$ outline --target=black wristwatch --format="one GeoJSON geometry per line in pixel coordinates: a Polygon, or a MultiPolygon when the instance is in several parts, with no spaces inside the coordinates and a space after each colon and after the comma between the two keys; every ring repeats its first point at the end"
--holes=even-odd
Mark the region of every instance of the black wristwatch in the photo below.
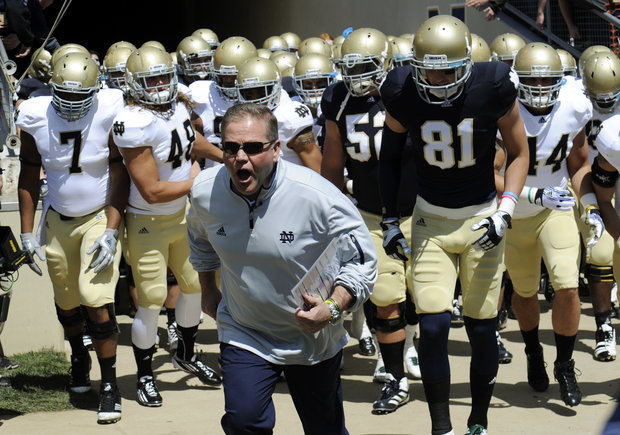
{"type": "Polygon", "coordinates": [[[338,323],[342,318],[342,314],[339,305],[334,299],[330,298],[324,301],[328,304],[329,310],[330,308],[331,317],[329,321],[329,324],[334,325],[338,323]]]}

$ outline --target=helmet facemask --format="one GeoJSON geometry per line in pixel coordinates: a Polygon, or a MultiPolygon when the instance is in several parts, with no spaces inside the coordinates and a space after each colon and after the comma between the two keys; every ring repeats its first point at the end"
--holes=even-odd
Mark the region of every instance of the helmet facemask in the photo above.
{"type": "Polygon", "coordinates": [[[210,78],[213,67],[212,50],[204,50],[199,52],[188,55],[184,58],[183,67],[183,74],[187,77],[200,80],[206,80],[210,78]]]}
{"type": "Polygon", "coordinates": [[[281,84],[279,80],[261,81],[257,78],[247,78],[243,84],[237,84],[238,97],[238,101],[242,103],[253,103],[267,106],[270,110],[274,110],[279,103],[281,88],[281,84]]]}
{"type": "Polygon", "coordinates": [[[412,62],[413,76],[419,94],[422,99],[428,103],[433,104],[443,104],[457,99],[461,94],[464,88],[465,83],[471,74],[472,64],[470,54],[472,49],[468,47],[468,56],[461,59],[453,60],[449,61],[446,55],[442,54],[425,54],[422,60],[414,58],[412,62]],[[442,85],[435,85],[430,83],[427,72],[430,70],[443,70],[445,74],[449,74],[454,73],[454,80],[450,83],[442,85]]]}
{"type": "Polygon", "coordinates": [[[365,96],[376,90],[378,90],[386,74],[385,64],[383,58],[375,56],[370,56],[364,57],[357,53],[350,53],[344,55],[337,64],[341,70],[342,78],[347,88],[352,95],[357,96],[365,96]]]}
{"type": "Polygon", "coordinates": [[[51,82],[52,105],[56,112],[60,117],[69,121],[74,121],[82,118],[87,115],[93,105],[95,96],[98,91],[97,86],[83,88],[82,82],[74,81],[66,81],[61,85],[51,82]]]}
{"type": "Polygon", "coordinates": [[[526,75],[519,71],[517,71],[519,78],[518,92],[517,99],[523,104],[531,108],[544,109],[551,107],[557,102],[562,84],[563,71],[552,71],[548,65],[533,65],[531,68],[531,73],[526,75]],[[539,77],[550,79],[551,84],[539,85],[531,85],[524,83],[525,79],[539,77]]]}
{"type": "Polygon", "coordinates": [[[142,103],[154,105],[163,105],[168,104],[175,100],[177,96],[178,86],[178,81],[174,67],[161,64],[151,66],[148,71],[133,73],[127,70],[127,82],[133,97],[142,103]],[[161,78],[161,84],[153,84],[154,79],[161,78]]]}
{"type": "Polygon", "coordinates": [[[318,70],[307,70],[305,75],[295,76],[294,83],[294,87],[296,92],[303,100],[306,105],[315,108],[319,106],[321,102],[322,96],[326,88],[335,82],[337,73],[333,72],[333,73],[326,74],[318,70]],[[309,80],[314,80],[317,86],[312,86],[309,80]]]}
{"type": "Polygon", "coordinates": [[[222,65],[219,69],[214,70],[214,82],[216,87],[225,101],[232,102],[238,102],[238,94],[235,82],[238,72],[235,66],[222,65]]]}

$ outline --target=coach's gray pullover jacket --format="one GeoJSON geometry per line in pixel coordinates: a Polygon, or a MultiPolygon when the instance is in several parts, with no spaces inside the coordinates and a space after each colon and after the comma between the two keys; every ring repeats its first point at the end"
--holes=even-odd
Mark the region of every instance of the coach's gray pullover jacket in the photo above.
{"type": "Polygon", "coordinates": [[[329,325],[314,335],[304,331],[294,316],[298,305],[291,291],[334,238],[344,239],[340,270],[336,280],[351,290],[357,298],[349,310],[356,310],[368,299],[377,275],[377,254],[369,232],[354,204],[333,185],[314,171],[279,159],[271,187],[262,190],[256,202],[251,204],[234,190],[224,165],[204,170],[196,178],[190,195],[191,207],[187,217],[191,264],[199,272],[221,270],[222,299],[217,314],[219,340],[248,350],[273,363],[311,365],[332,357],[347,343],[348,335],[341,323],[335,326],[329,325]]]}

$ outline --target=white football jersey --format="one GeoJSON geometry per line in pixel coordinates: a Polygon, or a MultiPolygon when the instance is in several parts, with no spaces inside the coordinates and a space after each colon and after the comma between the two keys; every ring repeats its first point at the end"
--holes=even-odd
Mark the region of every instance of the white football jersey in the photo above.
{"type": "Polygon", "coordinates": [[[288,142],[296,136],[303,130],[309,127],[313,127],[314,122],[312,114],[309,108],[304,104],[290,99],[290,97],[285,98],[281,98],[280,103],[273,111],[278,121],[278,135],[282,144],[280,157],[297,164],[303,165],[299,157],[295,151],[287,146],[288,142]]]}
{"type": "MultiPolygon", "coordinates": [[[[572,149],[574,137],[582,131],[586,124],[592,118],[592,106],[588,98],[574,86],[562,86],[558,100],[549,114],[543,115],[534,115],[520,102],[520,110],[524,123],[530,151],[530,165],[525,185],[532,187],[544,187],[560,185],[562,178],[569,179],[566,159],[572,149]],[[535,151],[535,161],[532,155],[535,151]]],[[[519,201],[515,211],[515,217],[522,217],[535,215],[541,211],[540,206],[523,201],[519,201]]]]}
{"type": "MultiPolygon", "coordinates": [[[[190,84],[190,89],[192,96],[192,100],[194,103],[194,112],[201,118],[203,125],[203,135],[208,141],[217,146],[220,146],[221,140],[220,124],[223,117],[228,108],[236,103],[224,99],[215,85],[215,82],[210,80],[199,80],[190,84]]],[[[205,159],[205,168],[215,166],[221,163],[205,159]]]]}
{"type": "Polygon", "coordinates": [[[98,210],[107,205],[110,187],[109,172],[109,155],[108,140],[115,116],[124,106],[123,93],[117,89],[101,89],[96,95],[92,108],[83,118],[73,121],[68,121],[58,116],[51,104],[52,96],[36,97],[23,101],[18,110],[17,127],[33,136],[48,180],[48,192],[45,202],[60,214],[74,217],[83,216],[98,210]]]}
{"type": "MultiPolygon", "coordinates": [[[[192,162],[190,154],[195,138],[195,134],[190,121],[190,113],[184,104],[172,103],[172,114],[160,114],[137,105],[125,107],[116,117],[114,121],[114,141],[119,148],[151,147],[160,180],[174,182],[189,179],[192,162]]],[[[172,201],[155,204],[150,204],[143,198],[132,179],[127,210],[139,214],[169,215],[177,212],[186,205],[187,198],[183,196],[172,201]]]]}
{"type": "MultiPolygon", "coordinates": [[[[617,110],[601,123],[599,132],[594,141],[595,146],[601,156],[602,156],[620,172],[620,114],[617,110]]],[[[615,189],[615,196],[616,198],[620,197],[620,183],[616,182],[615,189]]],[[[620,201],[615,200],[615,206],[616,210],[620,216],[620,201]]]]}

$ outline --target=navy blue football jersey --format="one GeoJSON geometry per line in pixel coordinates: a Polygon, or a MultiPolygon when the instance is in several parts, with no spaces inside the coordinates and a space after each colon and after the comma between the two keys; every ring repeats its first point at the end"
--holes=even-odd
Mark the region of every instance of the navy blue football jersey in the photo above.
{"type": "MultiPolygon", "coordinates": [[[[321,104],[322,113],[326,120],[331,120],[337,124],[343,144],[346,157],[345,165],[348,177],[353,181],[353,194],[359,208],[378,215],[382,214],[382,205],[379,186],[379,159],[383,127],[385,116],[385,109],[380,96],[370,96],[356,97],[349,94],[344,82],[340,81],[329,86],[323,94],[321,104]]],[[[411,147],[406,145],[403,154],[401,169],[401,186],[399,191],[398,208],[398,216],[409,216],[412,212],[415,201],[415,182],[413,177],[415,170],[411,157],[411,147]]]]}
{"type": "Polygon", "coordinates": [[[426,103],[419,95],[410,68],[396,68],[390,72],[381,87],[381,93],[387,112],[407,129],[414,146],[414,160],[417,172],[417,190],[419,195],[428,202],[441,207],[456,208],[486,203],[496,196],[494,169],[495,146],[498,120],[508,112],[515,102],[517,94],[517,82],[509,67],[504,62],[484,62],[475,64],[460,96],[452,102],[439,105],[426,103]]]}

